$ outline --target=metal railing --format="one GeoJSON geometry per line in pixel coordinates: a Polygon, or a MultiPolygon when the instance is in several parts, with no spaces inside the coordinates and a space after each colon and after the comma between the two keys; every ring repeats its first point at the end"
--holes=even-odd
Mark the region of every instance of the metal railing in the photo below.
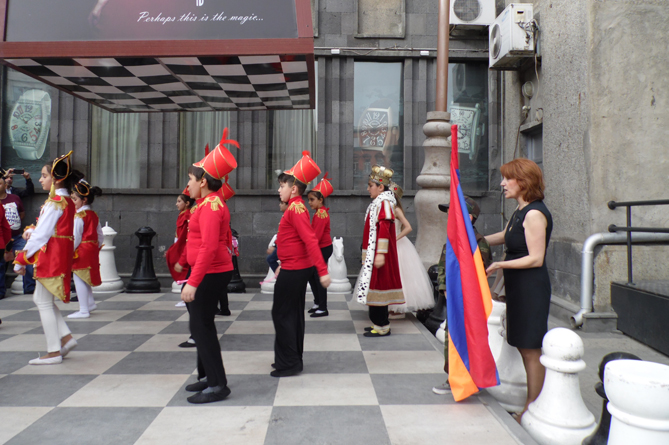
{"type": "Polygon", "coordinates": [[[639,206],[646,206],[669,205],[669,200],[647,200],[645,201],[634,201],[618,202],[612,201],[608,202],[608,207],[613,210],[619,207],[626,207],[626,226],[622,227],[611,224],[608,228],[609,232],[627,232],[627,252],[628,274],[628,284],[633,285],[633,271],[632,248],[632,232],[655,233],[669,233],[669,228],[649,227],[636,227],[632,226],[632,207],[639,206]]]}

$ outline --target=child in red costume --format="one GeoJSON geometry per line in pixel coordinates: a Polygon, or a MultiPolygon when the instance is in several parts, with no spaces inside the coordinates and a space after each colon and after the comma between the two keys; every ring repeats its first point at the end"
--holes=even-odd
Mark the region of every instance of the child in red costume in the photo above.
{"type": "MultiPolygon", "coordinates": [[[[315,212],[312,218],[312,226],[326,266],[333,251],[330,226],[329,208],[324,207],[324,200],[334,191],[327,174],[325,176],[317,186],[308,193],[308,199],[309,205],[315,212]]],[[[314,268],[312,275],[309,280],[314,297],[314,306],[308,311],[313,319],[330,315],[327,309],[327,289],[320,285],[317,270],[314,268]]]]}
{"type": "Polygon", "coordinates": [[[391,169],[374,165],[372,169],[367,189],[373,202],[368,206],[363,235],[362,267],[356,291],[358,301],[369,306],[369,316],[374,326],[365,329],[365,337],[378,337],[390,335],[390,324],[388,318],[388,306],[392,304],[403,304],[404,300],[396,247],[396,237],[394,209],[396,201],[393,193],[389,188],[393,172],[391,169]]]}
{"type": "Polygon", "coordinates": [[[98,187],[93,187],[83,179],[74,185],[74,189],[71,195],[76,211],[74,223],[74,244],[73,277],[80,307],[79,311],[68,315],[68,318],[89,318],[91,312],[97,309],[92,292],[92,286],[99,286],[101,282],[100,272],[99,253],[103,243],[104,237],[98,216],[90,207],[96,196],[101,196],[102,190],[98,187]]]}
{"type": "Polygon", "coordinates": [[[278,191],[282,202],[288,202],[288,208],[281,219],[277,238],[278,254],[281,265],[274,288],[272,314],[272,318],[276,333],[274,370],[269,374],[274,377],[284,377],[299,374],[303,369],[302,355],[303,351],[305,322],[304,317],[306,285],[315,265],[322,287],[327,288],[330,284],[330,277],[316,238],[302,196],[308,183],[319,174],[320,170],[307,152],[303,152],[303,158],[290,170],[285,172],[279,176],[280,187],[278,191]]]}
{"type": "Polygon", "coordinates": [[[220,290],[226,288],[232,277],[233,271],[229,234],[230,215],[217,192],[222,186],[222,178],[237,166],[235,159],[223,144],[228,143],[239,146],[236,141],[227,140],[227,127],[221,141],[217,147],[202,160],[189,168],[188,192],[191,197],[197,200],[197,207],[190,219],[187,246],[187,262],[191,267],[190,275],[182,290],[181,299],[188,304],[190,316],[189,327],[197,349],[198,382],[186,386],[186,390],[197,393],[187,398],[188,402],[198,404],[214,402],[225,399],[231,392],[227,385],[227,379],[221,356],[221,349],[214,321],[220,290]]]}
{"type": "Polygon", "coordinates": [[[77,344],[53,299],[57,297],[69,304],[74,247],[73,234],[75,207],[70,197],[70,190],[73,184],[83,177],[79,172],[74,173],[70,171],[69,157],[73,152],[68,154],[56,159],[52,164],[43,166],[39,182],[44,190],[50,190],[49,197],[42,207],[37,225],[27,228],[23,235],[27,242],[24,249],[17,254],[14,270],[21,275],[25,274],[25,267],[29,264],[35,265],[35,277],[37,281],[33,299],[38,308],[47,343],[47,355],[28,361],[33,365],[60,364],[62,360],[77,344]]]}
{"type": "Polygon", "coordinates": [[[175,264],[179,262],[179,259],[185,251],[189,220],[191,215],[191,207],[194,202],[187,194],[181,194],[177,197],[176,206],[179,212],[176,224],[175,241],[173,245],[168,249],[165,255],[170,273],[175,281],[185,280],[188,273],[188,268],[187,264],[179,273],[174,268],[175,264]]]}

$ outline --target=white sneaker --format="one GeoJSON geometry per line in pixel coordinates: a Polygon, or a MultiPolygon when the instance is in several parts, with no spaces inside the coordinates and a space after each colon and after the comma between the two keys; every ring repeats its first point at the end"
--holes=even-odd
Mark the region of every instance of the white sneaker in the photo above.
{"type": "Polygon", "coordinates": [[[66,344],[61,347],[61,357],[63,357],[67,356],[70,351],[76,347],[78,343],[77,342],[74,338],[71,338],[66,344]]]}
{"type": "Polygon", "coordinates": [[[68,315],[67,318],[72,319],[81,319],[88,318],[90,317],[90,313],[87,313],[79,311],[68,315]]]}
{"type": "Polygon", "coordinates": [[[177,303],[176,302],[175,307],[186,307],[186,303],[183,301],[181,301],[177,303]]]}
{"type": "Polygon", "coordinates": [[[451,388],[449,382],[447,381],[443,384],[432,388],[432,391],[436,394],[443,395],[447,394],[451,392],[451,388]]]}
{"type": "Polygon", "coordinates": [[[89,313],[90,313],[98,309],[97,304],[96,306],[95,302],[91,308],[89,308],[89,313]]]}
{"type": "Polygon", "coordinates": [[[29,363],[31,365],[45,365],[58,364],[62,363],[63,359],[62,356],[55,356],[57,357],[42,358],[38,358],[30,360],[29,363]]]}

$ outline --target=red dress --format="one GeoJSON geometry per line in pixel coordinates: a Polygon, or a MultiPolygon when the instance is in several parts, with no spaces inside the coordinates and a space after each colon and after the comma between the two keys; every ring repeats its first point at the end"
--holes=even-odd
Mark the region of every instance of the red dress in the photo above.
{"type": "MultiPolygon", "coordinates": [[[[376,235],[376,253],[385,253],[385,264],[380,268],[372,267],[372,272],[366,304],[370,306],[387,306],[391,304],[404,304],[404,296],[402,288],[399,265],[397,254],[393,206],[389,201],[385,201],[379,207],[376,235]]],[[[366,252],[369,246],[370,216],[368,212],[365,223],[363,237],[363,251],[366,252]]],[[[363,252],[363,265],[365,261],[363,252]]]]}
{"type": "Polygon", "coordinates": [[[90,286],[100,286],[102,282],[100,274],[99,254],[101,246],[99,242],[99,236],[98,232],[99,220],[98,216],[93,210],[84,210],[76,213],[75,218],[79,218],[83,220],[83,230],[81,242],[75,251],[72,269],[75,274],[90,286]]]}
{"type": "Polygon", "coordinates": [[[179,259],[185,250],[186,246],[188,230],[188,226],[191,215],[190,209],[184,209],[179,215],[177,221],[176,235],[177,241],[166,251],[166,258],[169,271],[175,281],[185,280],[188,274],[188,267],[185,263],[181,265],[185,268],[179,273],[174,268],[175,264],[179,262],[179,259]]]}

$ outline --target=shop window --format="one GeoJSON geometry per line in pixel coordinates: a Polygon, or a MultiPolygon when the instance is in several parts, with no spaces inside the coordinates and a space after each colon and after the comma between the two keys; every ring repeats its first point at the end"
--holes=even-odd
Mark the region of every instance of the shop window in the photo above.
{"type": "MultiPolygon", "coordinates": [[[[1,159],[3,168],[23,168],[34,177],[38,179],[42,166],[50,161],[51,155],[48,144],[51,121],[52,97],[57,96],[57,91],[50,87],[17,71],[7,68],[5,72],[5,84],[3,96],[3,124],[2,138],[1,159]]],[[[13,185],[17,187],[24,187],[24,180],[19,174],[13,185]]]]}
{"type": "Polygon", "coordinates": [[[353,172],[354,180],[353,189],[365,189],[372,166],[376,164],[394,169],[393,181],[404,187],[404,150],[402,134],[403,114],[402,63],[354,62],[354,109],[353,132],[353,172]]]}
{"type": "MultiPolygon", "coordinates": [[[[205,155],[205,148],[208,143],[210,150],[215,148],[220,140],[225,128],[229,128],[231,112],[227,111],[220,111],[216,112],[196,112],[180,113],[179,122],[179,169],[178,184],[183,184],[184,186],[188,179],[188,169],[192,164],[201,160],[205,155]]],[[[232,140],[238,138],[231,136],[232,140]]]]}
{"type": "Polygon", "coordinates": [[[449,67],[448,86],[448,110],[451,114],[451,124],[458,124],[458,146],[460,155],[459,159],[462,188],[465,192],[482,191],[488,190],[488,69],[487,64],[473,63],[450,63],[449,67]]]}
{"type": "Polygon", "coordinates": [[[91,106],[91,177],[93,184],[105,188],[140,188],[140,113],[112,113],[96,106],[91,106]]]}

